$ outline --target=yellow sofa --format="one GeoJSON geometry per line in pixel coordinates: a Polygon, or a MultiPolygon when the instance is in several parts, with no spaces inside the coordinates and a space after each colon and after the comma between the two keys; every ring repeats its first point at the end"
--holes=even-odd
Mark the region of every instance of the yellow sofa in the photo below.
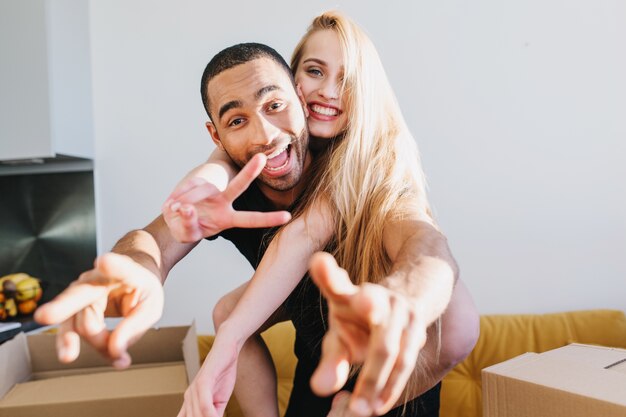
{"type": "MultiPolygon", "coordinates": [[[[626,317],[622,311],[610,310],[591,310],[541,315],[487,315],[481,317],[481,335],[473,352],[444,378],[441,396],[441,417],[481,417],[482,411],[481,369],[527,352],[542,352],[575,342],[626,348],[626,317]]],[[[284,413],[291,389],[296,359],[293,353],[294,329],[290,323],[281,323],[265,332],[263,336],[270,349],[277,371],[279,404],[281,415],[284,413]]],[[[213,336],[200,336],[198,340],[202,361],[206,357],[213,340],[213,336]]],[[[226,417],[237,417],[242,416],[236,401],[231,400],[226,411],[226,417]]]]}

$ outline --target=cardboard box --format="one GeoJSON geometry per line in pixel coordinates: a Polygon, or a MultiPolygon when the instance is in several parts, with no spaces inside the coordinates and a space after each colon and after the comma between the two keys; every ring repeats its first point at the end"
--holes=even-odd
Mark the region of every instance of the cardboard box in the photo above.
{"type": "Polygon", "coordinates": [[[0,417],[40,417],[44,416],[83,417],[135,417],[139,416],[160,417],[176,416],[183,402],[184,391],[199,369],[199,355],[194,325],[182,327],[172,327],[149,330],[129,351],[133,360],[132,366],[125,371],[116,370],[92,348],[83,343],[80,356],[74,363],[66,365],[58,362],[56,355],[55,336],[50,334],[41,334],[26,336],[22,333],[0,346],[0,368],[2,372],[0,383],[0,417]]]}
{"type": "Polygon", "coordinates": [[[485,417],[626,417],[626,350],[579,344],[572,344],[561,348],[539,354],[528,353],[502,363],[486,368],[482,371],[483,411],[485,417]]]}

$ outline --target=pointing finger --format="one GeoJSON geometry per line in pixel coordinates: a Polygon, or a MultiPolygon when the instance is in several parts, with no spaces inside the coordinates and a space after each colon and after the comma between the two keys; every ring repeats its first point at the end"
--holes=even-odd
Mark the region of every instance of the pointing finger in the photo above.
{"type": "Polygon", "coordinates": [[[346,298],[358,292],[358,287],[352,283],[346,271],[338,266],[333,256],[324,252],[319,252],[314,254],[311,260],[310,267],[311,277],[322,293],[327,300],[342,303],[348,302],[346,298]]]}
{"type": "MultiPolygon", "coordinates": [[[[106,297],[110,289],[110,285],[97,284],[86,282],[78,282],[73,284],[60,294],[53,300],[39,307],[35,313],[35,319],[38,323],[46,325],[57,324],[63,322],[95,302],[99,299],[106,297]]],[[[95,271],[88,271],[96,275],[95,271]]]]}
{"type": "Polygon", "coordinates": [[[345,383],[349,375],[350,365],[348,349],[343,344],[337,334],[331,329],[325,335],[322,342],[322,356],[318,365],[311,378],[310,384],[313,391],[318,395],[323,396],[327,396],[339,390],[345,383]]]}

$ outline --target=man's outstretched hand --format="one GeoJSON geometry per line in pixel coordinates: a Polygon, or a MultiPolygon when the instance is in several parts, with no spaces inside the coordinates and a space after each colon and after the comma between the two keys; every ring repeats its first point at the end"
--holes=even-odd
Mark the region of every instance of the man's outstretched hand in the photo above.
{"type": "Polygon", "coordinates": [[[161,281],[150,271],[134,261],[130,257],[114,253],[109,253],[96,258],[94,269],[84,273],[64,291],[53,300],[41,306],[35,313],[35,321],[45,325],[60,324],[57,340],[57,349],[59,360],[65,363],[71,362],[77,358],[80,352],[80,337],[84,339],[106,357],[110,358],[115,367],[124,368],[130,365],[131,359],[127,351],[128,347],[144,334],[162,316],[164,297],[161,281]],[[122,321],[111,331],[107,330],[104,320],[104,316],[123,317],[122,321]]]}
{"type": "Polygon", "coordinates": [[[185,243],[195,242],[203,238],[215,235],[223,230],[235,227],[244,228],[255,228],[279,226],[289,221],[291,217],[287,211],[263,212],[241,211],[234,210],[232,206],[234,200],[242,194],[263,170],[267,157],[263,154],[257,154],[249,161],[227,186],[224,191],[220,191],[216,186],[199,177],[191,178],[177,187],[163,205],[162,210],[163,216],[172,234],[177,241],[185,243]]]}
{"type": "Polygon", "coordinates": [[[310,271],[313,279],[328,303],[328,330],[322,342],[322,358],[311,380],[311,387],[318,395],[327,396],[338,391],[347,381],[351,364],[362,366],[349,402],[349,409],[358,416],[381,415],[390,410],[399,399],[416,364],[418,355],[426,340],[426,326],[420,319],[417,308],[407,297],[379,285],[368,283],[356,286],[351,282],[346,271],[338,266],[334,258],[329,253],[317,253],[312,257],[310,271]]]}

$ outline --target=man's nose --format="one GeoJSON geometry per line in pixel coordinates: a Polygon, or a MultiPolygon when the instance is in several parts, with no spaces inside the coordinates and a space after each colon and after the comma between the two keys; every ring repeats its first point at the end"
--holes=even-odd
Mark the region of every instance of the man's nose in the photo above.
{"type": "Polygon", "coordinates": [[[258,146],[267,146],[280,137],[281,133],[280,129],[264,117],[257,117],[254,123],[254,128],[252,132],[251,131],[252,136],[251,141],[253,145],[258,146]]]}

